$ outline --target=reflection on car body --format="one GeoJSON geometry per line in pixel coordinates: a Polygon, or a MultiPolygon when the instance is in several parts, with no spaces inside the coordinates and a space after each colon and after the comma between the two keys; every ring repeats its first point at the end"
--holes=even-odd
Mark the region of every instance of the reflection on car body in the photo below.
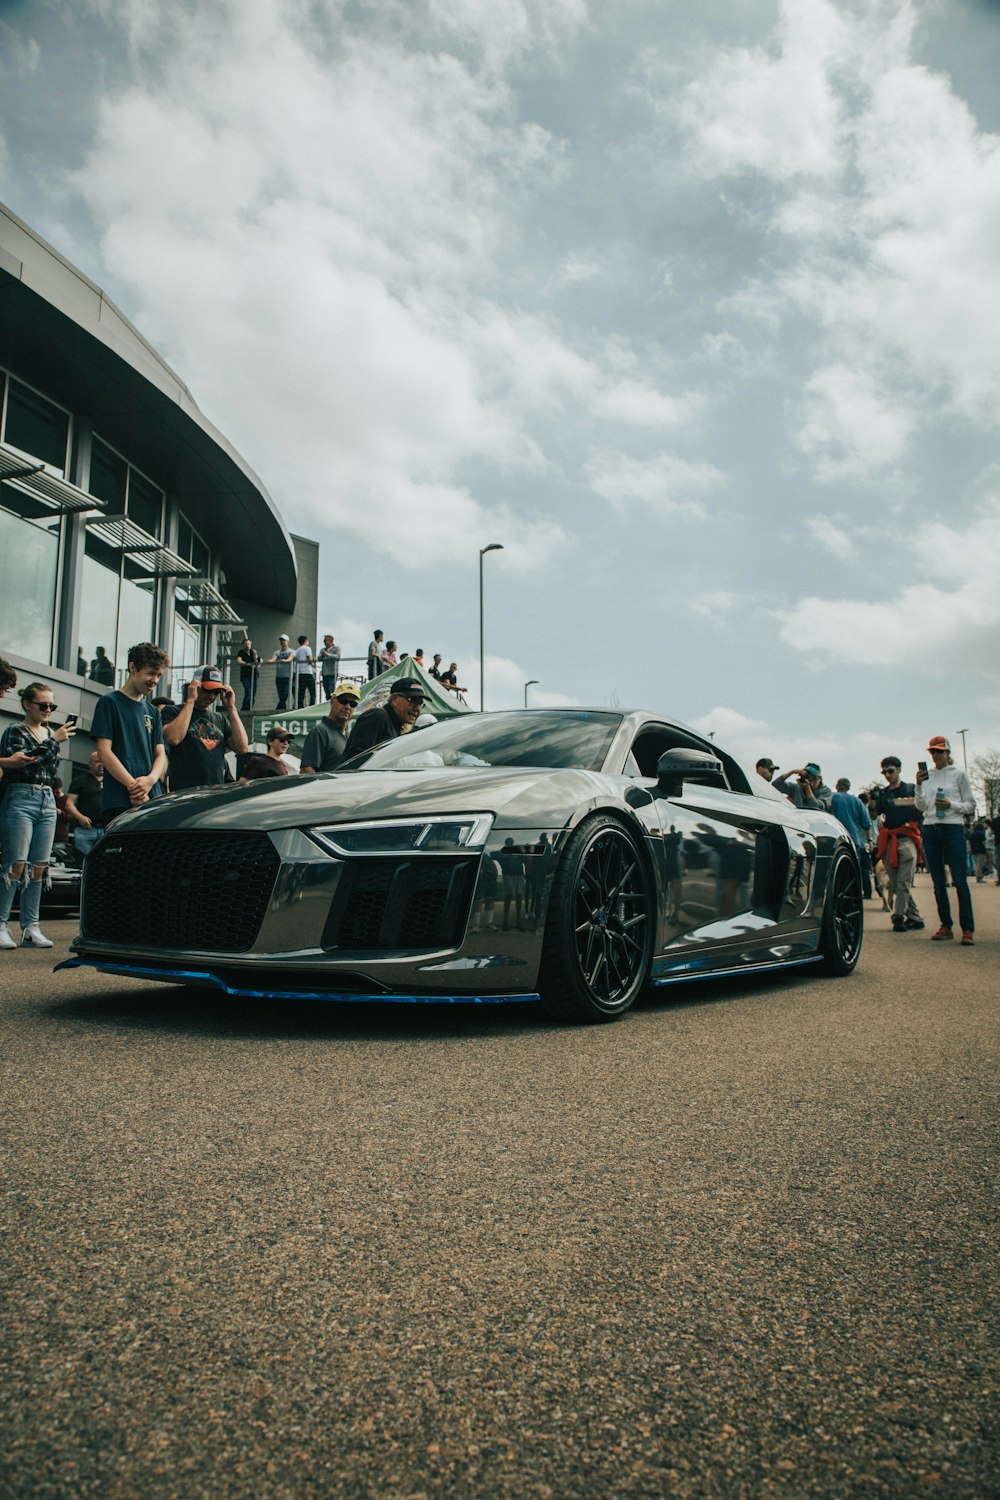
{"type": "Polygon", "coordinates": [[[215,985],[235,995],[495,1002],[542,997],[559,1016],[587,1020],[612,1019],[628,1010],[644,987],[700,976],[814,963],[844,975],[856,965],[863,935],[859,872],[853,845],[840,824],[826,814],[800,811],[703,736],[651,713],[580,709],[523,711],[463,716],[390,741],[325,775],[189,793],[157,802],[117,820],[87,861],[76,963],[163,980],[215,985]]]}

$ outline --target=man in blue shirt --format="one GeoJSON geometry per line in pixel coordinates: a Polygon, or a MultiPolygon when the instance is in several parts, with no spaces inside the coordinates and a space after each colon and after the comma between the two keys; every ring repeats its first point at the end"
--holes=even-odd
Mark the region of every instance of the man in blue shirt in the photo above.
{"type": "Polygon", "coordinates": [[[103,785],[103,818],[105,826],[122,813],[162,794],[161,782],[167,767],[160,711],[148,700],[169,660],[163,649],[145,641],[130,648],[128,654],[128,676],[122,688],[106,694],[97,704],[91,727],[91,734],[105,770],[103,785]]]}
{"type": "Polygon", "coordinates": [[[848,831],[858,851],[861,869],[863,899],[872,899],[870,848],[871,844],[871,821],[867,808],[860,798],[850,793],[850,780],[842,777],[837,780],[831,808],[833,814],[848,831]]]}

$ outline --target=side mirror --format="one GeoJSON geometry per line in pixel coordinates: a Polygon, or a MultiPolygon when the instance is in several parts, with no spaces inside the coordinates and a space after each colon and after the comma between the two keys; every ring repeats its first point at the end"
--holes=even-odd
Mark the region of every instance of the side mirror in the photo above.
{"type": "Polygon", "coordinates": [[[699,781],[722,776],[722,763],[718,758],[702,751],[690,748],[678,747],[665,752],[659,757],[657,773],[661,789],[669,796],[680,795],[685,780],[699,781]]]}

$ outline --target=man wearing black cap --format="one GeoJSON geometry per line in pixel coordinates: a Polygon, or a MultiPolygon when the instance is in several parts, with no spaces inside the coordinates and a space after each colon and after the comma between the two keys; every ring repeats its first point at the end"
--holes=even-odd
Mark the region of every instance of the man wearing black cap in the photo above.
{"type": "Polygon", "coordinates": [[[234,692],[215,667],[203,666],[189,685],[183,703],[163,709],[163,737],[170,755],[169,784],[171,792],[200,787],[220,785],[226,780],[225,754],[228,748],[238,755],[246,754],[248,746],[247,735],[236,708],[234,692]]]}
{"type": "Polygon", "coordinates": [[[774,763],[770,758],[760,758],[756,763],[755,769],[758,775],[767,782],[771,783],[774,775],[777,768],[774,763]]]}
{"type": "Polygon", "coordinates": [[[360,715],[353,726],[348,745],[348,756],[352,757],[400,735],[414,723],[424,706],[424,690],[418,679],[404,678],[393,682],[389,689],[389,699],[386,706],[369,709],[360,715]]]}

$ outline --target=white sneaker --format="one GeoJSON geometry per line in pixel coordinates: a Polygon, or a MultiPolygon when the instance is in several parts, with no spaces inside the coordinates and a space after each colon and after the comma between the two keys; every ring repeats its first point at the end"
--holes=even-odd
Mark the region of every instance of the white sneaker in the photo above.
{"type": "Polygon", "coordinates": [[[13,949],[17,947],[17,943],[10,933],[8,923],[0,923],[0,949],[13,949]]]}
{"type": "Polygon", "coordinates": [[[51,948],[53,945],[52,941],[45,937],[37,924],[31,924],[23,930],[21,945],[30,947],[51,948]]]}

